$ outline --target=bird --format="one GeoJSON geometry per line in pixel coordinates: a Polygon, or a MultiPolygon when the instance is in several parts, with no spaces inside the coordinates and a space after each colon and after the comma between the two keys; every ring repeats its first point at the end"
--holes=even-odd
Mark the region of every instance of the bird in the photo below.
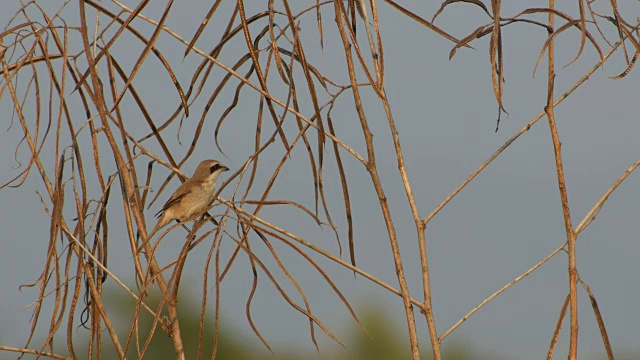
{"type": "MultiPolygon", "coordinates": [[[[229,168],[223,165],[219,161],[213,160],[204,160],[197,167],[192,177],[183,183],[172,195],[159,212],[155,216],[159,220],[148,236],[147,241],[152,238],[154,234],[173,220],[182,221],[189,219],[204,212],[213,200],[217,180],[220,174],[229,170],[229,168]]],[[[138,249],[136,253],[139,253],[142,248],[146,243],[145,241],[138,249]]]]}

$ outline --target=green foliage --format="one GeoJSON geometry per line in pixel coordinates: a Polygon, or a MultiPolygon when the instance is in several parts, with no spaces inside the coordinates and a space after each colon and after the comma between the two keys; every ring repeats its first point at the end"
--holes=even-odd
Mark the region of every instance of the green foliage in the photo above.
{"type": "MultiPolygon", "coordinates": [[[[263,347],[255,345],[257,341],[239,333],[231,324],[221,320],[218,337],[217,359],[249,360],[268,359],[286,360],[303,359],[370,360],[411,359],[409,343],[405,334],[379,304],[373,305],[361,305],[359,309],[360,319],[366,328],[366,332],[355,323],[350,320],[350,328],[347,335],[338,334],[347,346],[347,349],[320,349],[320,353],[301,350],[297,344],[272,344],[275,349],[274,355],[263,347]]],[[[183,299],[180,303],[180,325],[187,359],[198,359],[200,308],[183,299]]],[[[118,291],[118,295],[110,294],[105,297],[105,305],[114,312],[120,342],[125,346],[129,331],[134,320],[135,302],[129,297],[118,291]]],[[[173,344],[158,324],[143,358],[162,360],[175,358],[173,344]]],[[[443,358],[449,360],[465,360],[498,359],[498,357],[479,354],[471,349],[467,342],[454,342],[443,348],[443,358]]],[[[204,344],[202,352],[202,359],[211,359],[213,350],[214,324],[213,316],[209,313],[206,318],[204,329],[204,344]]],[[[153,324],[153,316],[141,310],[139,320],[139,339],[140,347],[144,346],[153,324]]],[[[103,358],[108,359],[117,358],[117,354],[109,341],[103,341],[103,358]]],[[[127,352],[127,359],[135,359],[139,358],[134,335],[127,352]]],[[[152,292],[145,301],[154,310],[157,306],[159,298],[157,293],[152,292]]],[[[84,342],[75,340],[76,353],[80,356],[88,353],[84,342]]],[[[431,359],[431,350],[423,344],[421,359],[431,359]]]]}
{"type": "MultiPolygon", "coordinates": [[[[218,337],[218,346],[216,359],[251,360],[297,360],[301,359],[334,360],[370,360],[411,359],[410,348],[405,329],[401,327],[401,322],[394,321],[380,303],[368,303],[356,306],[361,321],[366,328],[366,332],[350,319],[347,334],[337,334],[346,345],[348,349],[329,349],[321,348],[319,352],[301,350],[299,344],[273,344],[276,353],[272,354],[264,347],[256,344],[257,340],[249,335],[241,335],[233,325],[221,320],[218,337]]],[[[181,329],[187,359],[198,359],[200,306],[183,298],[179,304],[181,329]]],[[[114,312],[119,340],[124,347],[131,325],[134,320],[135,302],[128,296],[119,291],[110,292],[104,300],[105,305],[114,312]]],[[[442,358],[448,360],[498,360],[509,358],[478,349],[469,341],[447,339],[442,350],[442,358]]],[[[175,359],[173,344],[166,333],[158,326],[154,333],[144,359],[171,360],[175,359]]],[[[214,324],[213,317],[210,312],[206,318],[202,359],[211,359],[213,350],[214,324]]],[[[153,325],[153,317],[141,310],[139,321],[140,346],[143,346],[153,325]]],[[[88,341],[83,336],[83,331],[79,329],[80,339],[74,339],[76,354],[81,357],[88,353],[88,341]]],[[[117,355],[110,341],[102,341],[102,359],[116,359],[117,355]]],[[[134,337],[127,352],[127,359],[139,359],[134,337]]],[[[153,292],[145,301],[153,309],[157,308],[159,297],[157,292],[153,292]]],[[[431,352],[428,344],[421,343],[421,359],[432,359],[431,352]]],[[[640,358],[629,352],[618,354],[617,358],[634,359],[640,358]]],[[[56,343],[59,354],[67,354],[66,349],[61,348],[62,343],[59,339],[56,343]]],[[[606,355],[594,355],[591,359],[606,359],[606,355]]],[[[103,331],[103,336],[109,336],[103,331]]]]}

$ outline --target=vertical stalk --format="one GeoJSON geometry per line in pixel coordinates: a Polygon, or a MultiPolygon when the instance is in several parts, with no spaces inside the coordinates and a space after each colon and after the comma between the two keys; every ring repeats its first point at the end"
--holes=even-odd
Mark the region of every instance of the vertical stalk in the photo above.
{"type": "MultiPolygon", "coordinates": [[[[554,106],[553,108],[555,74],[554,63],[554,41],[552,38],[549,43],[548,54],[548,90],[547,103],[545,110],[549,123],[554,149],[558,182],[568,245],[568,264],[569,284],[570,292],[569,296],[570,314],[570,346],[568,359],[572,360],[577,359],[578,323],[577,302],[577,277],[575,248],[576,236],[572,226],[564,173],[562,160],[561,147],[554,116],[554,106]]],[[[551,11],[549,14],[549,26],[552,30],[554,26],[554,15],[551,11]]],[[[555,4],[555,0],[549,0],[549,8],[554,10],[555,4]]]]}
{"type": "Polygon", "coordinates": [[[397,236],[386,197],[377,170],[375,159],[375,153],[373,143],[373,136],[369,128],[363,108],[355,72],[351,50],[351,45],[348,40],[343,19],[344,9],[344,5],[341,0],[334,0],[334,6],[336,15],[335,20],[343,43],[355,105],[361,125],[367,148],[367,157],[366,168],[370,175],[380,204],[388,234],[395,266],[404,306],[410,341],[412,354],[412,358],[416,360],[420,359],[415,321],[411,301],[403,267],[397,236]]]}
{"type": "Polygon", "coordinates": [[[400,172],[415,223],[417,233],[423,284],[424,301],[423,305],[424,313],[428,328],[432,348],[433,360],[441,360],[440,347],[440,341],[439,341],[434,318],[431,300],[430,278],[429,274],[425,232],[426,224],[422,220],[414,198],[404,162],[403,155],[397,130],[386,95],[383,84],[381,82],[381,92],[384,96],[383,103],[393,138],[397,159],[399,172],[400,172]]]}
{"type": "MultiPolygon", "coordinates": [[[[118,148],[118,144],[111,130],[107,116],[107,111],[103,99],[102,85],[99,81],[99,76],[97,72],[97,66],[91,53],[88,36],[84,1],[79,1],[82,39],[87,60],[91,82],[93,102],[97,109],[106,138],[113,151],[114,159],[120,172],[120,177],[125,189],[126,194],[133,194],[135,191],[127,165],[118,148]]],[[[157,277],[158,284],[163,295],[166,299],[167,307],[169,315],[169,321],[168,332],[174,347],[176,359],[181,360],[185,359],[184,349],[179,324],[177,310],[177,299],[169,299],[169,290],[158,265],[153,256],[149,257],[149,264],[157,277]]],[[[141,216],[142,209],[139,208],[139,204],[135,201],[131,201],[130,204],[133,210],[133,214],[136,221],[140,228],[144,230],[144,222],[141,216]]],[[[146,240],[146,233],[143,239],[146,240]]]]}

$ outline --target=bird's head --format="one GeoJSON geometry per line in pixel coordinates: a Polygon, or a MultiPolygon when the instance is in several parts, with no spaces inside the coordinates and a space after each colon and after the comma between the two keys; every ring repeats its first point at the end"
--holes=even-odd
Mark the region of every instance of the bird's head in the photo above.
{"type": "Polygon", "coordinates": [[[229,170],[229,168],[223,165],[219,161],[213,160],[203,160],[198,166],[194,173],[193,178],[198,180],[205,181],[210,181],[215,182],[221,173],[229,170]]]}

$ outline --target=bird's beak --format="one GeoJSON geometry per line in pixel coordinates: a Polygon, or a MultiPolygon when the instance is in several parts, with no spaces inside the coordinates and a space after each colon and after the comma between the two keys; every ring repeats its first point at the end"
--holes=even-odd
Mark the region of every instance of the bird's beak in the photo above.
{"type": "Polygon", "coordinates": [[[225,171],[229,171],[229,168],[225,166],[224,166],[220,169],[224,172],[225,171]]]}

